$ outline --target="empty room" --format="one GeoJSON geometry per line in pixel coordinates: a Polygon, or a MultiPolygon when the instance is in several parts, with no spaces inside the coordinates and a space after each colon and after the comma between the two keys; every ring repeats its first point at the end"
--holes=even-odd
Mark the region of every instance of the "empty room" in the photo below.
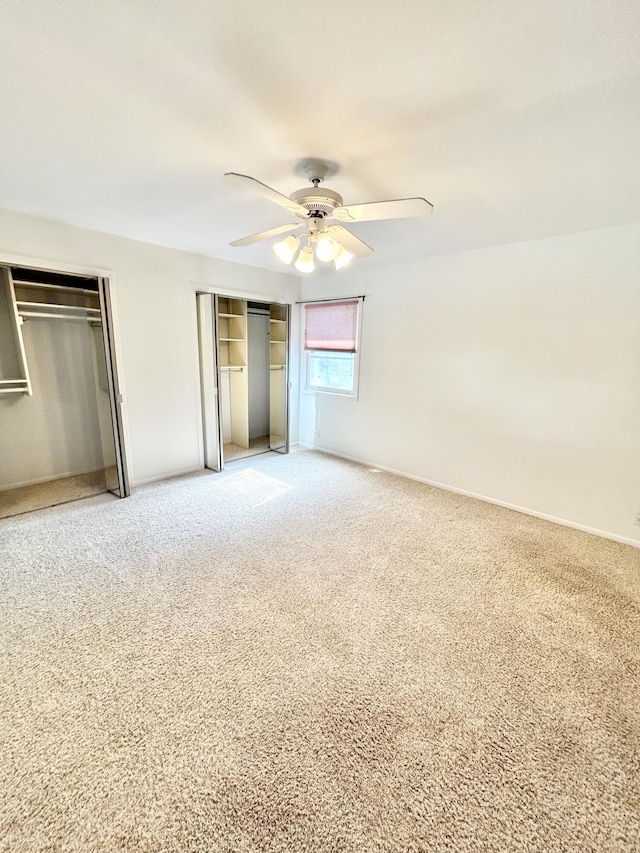
{"type": "Polygon", "coordinates": [[[640,7],[626,0],[544,3],[325,0],[324,4],[127,0],[6,0],[2,10],[0,176],[0,853],[431,853],[604,853],[640,850],[640,67],[640,7]]]}

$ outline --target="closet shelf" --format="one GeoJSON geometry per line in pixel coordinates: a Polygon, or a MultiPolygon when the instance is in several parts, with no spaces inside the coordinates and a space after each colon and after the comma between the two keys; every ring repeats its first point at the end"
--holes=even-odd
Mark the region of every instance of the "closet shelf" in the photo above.
{"type": "Polygon", "coordinates": [[[222,342],[244,342],[245,338],[237,338],[221,337],[218,339],[222,342]]]}
{"type": "Polygon", "coordinates": [[[29,393],[29,382],[25,379],[5,379],[0,381],[0,394],[19,393],[29,393]]]}

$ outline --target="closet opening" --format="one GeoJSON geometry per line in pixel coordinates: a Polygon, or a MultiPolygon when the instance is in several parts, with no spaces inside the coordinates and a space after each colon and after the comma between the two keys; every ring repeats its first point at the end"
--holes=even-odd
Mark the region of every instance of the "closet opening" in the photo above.
{"type": "Polygon", "coordinates": [[[46,269],[0,264],[0,432],[3,438],[0,459],[0,518],[108,492],[124,498],[129,492],[122,432],[122,417],[113,342],[113,329],[108,280],[102,277],[67,273],[46,269]]]}
{"type": "Polygon", "coordinates": [[[226,462],[265,452],[288,453],[288,377],[289,305],[271,303],[201,292],[197,296],[205,467],[218,471],[226,462]]]}

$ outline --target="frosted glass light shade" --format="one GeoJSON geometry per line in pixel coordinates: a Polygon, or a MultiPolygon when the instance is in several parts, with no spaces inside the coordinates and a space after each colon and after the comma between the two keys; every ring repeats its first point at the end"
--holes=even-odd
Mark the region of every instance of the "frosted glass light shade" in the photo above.
{"type": "Polygon", "coordinates": [[[338,270],[346,266],[351,260],[355,256],[349,252],[341,245],[338,253],[334,259],[335,268],[338,270]]]}
{"type": "Polygon", "coordinates": [[[285,263],[290,264],[299,246],[299,237],[291,235],[273,246],[274,251],[278,258],[285,263]]]}
{"type": "Polygon", "coordinates": [[[334,260],[340,251],[340,244],[328,234],[320,234],[317,240],[316,247],[316,255],[319,260],[326,262],[334,260]]]}
{"type": "Polygon", "coordinates": [[[294,265],[297,270],[305,273],[312,272],[315,268],[312,248],[309,246],[303,246],[294,265]]]}

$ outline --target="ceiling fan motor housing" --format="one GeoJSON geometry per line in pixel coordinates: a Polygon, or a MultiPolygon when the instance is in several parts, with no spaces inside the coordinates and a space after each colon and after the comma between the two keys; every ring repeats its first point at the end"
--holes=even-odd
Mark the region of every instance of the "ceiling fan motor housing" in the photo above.
{"type": "Polygon", "coordinates": [[[290,199],[303,207],[309,211],[310,215],[319,215],[323,218],[329,215],[338,207],[343,207],[343,198],[338,193],[327,188],[321,189],[317,186],[309,188],[304,188],[295,192],[290,195],[290,199]]]}

